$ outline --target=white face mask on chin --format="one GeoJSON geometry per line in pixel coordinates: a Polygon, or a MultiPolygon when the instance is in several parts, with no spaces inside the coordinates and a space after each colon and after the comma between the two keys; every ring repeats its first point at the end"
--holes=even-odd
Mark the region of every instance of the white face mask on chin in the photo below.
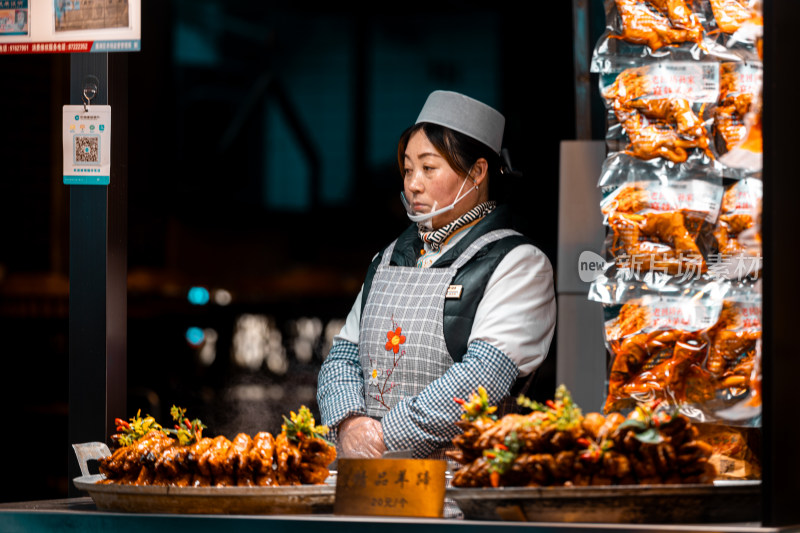
{"type": "Polygon", "coordinates": [[[453,202],[448,206],[438,209],[438,202],[434,202],[433,208],[429,213],[421,214],[415,214],[413,209],[406,198],[403,191],[401,191],[401,200],[407,213],[408,218],[413,222],[420,224],[424,227],[429,230],[433,229],[432,223],[432,219],[440,214],[447,212],[455,208],[456,204],[462,199],[472,192],[478,189],[477,184],[462,194],[467,179],[465,178],[453,202]]]}

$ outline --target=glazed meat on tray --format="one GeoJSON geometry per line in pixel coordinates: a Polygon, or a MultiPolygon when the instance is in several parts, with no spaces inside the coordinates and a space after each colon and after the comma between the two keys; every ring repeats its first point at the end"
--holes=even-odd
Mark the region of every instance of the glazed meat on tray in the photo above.
{"type": "Polygon", "coordinates": [[[322,438],[323,428],[314,425],[313,418],[307,408],[302,408],[297,416],[293,411],[291,420],[286,418],[280,434],[275,437],[267,432],[260,432],[251,438],[247,433],[238,433],[232,441],[224,436],[202,437],[201,425],[181,419],[173,433],[179,438],[174,438],[156,424],[151,423],[153,428],[142,435],[130,427],[141,427],[141,417],[133,418],[129,424],[119,420],[120,429],[128,432],[117,441],[124,444],[107,457],[99,461],[100,471],[106,478],[100,482],[136,485],[168,485],[184,487],[221,486],[261,486],[315,484],[324,483],[329,474],[328,466],[336,459],[335,447],[322,438]]]}

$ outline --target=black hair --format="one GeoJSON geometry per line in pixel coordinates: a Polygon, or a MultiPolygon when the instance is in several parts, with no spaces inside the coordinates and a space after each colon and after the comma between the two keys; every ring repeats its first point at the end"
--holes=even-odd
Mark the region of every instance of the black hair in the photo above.
{"type": "Polygon", "coordinates": [[[398,143],[397,159],[400,172],[403,176],[405,164],[405,153],[409,140],[414,133],[421,130],[436,149],[458,175],[465,177],[472,166],[478,159],[483,158],[488,162],[488,177],[493,178],[501,173],[501,158],[491,148],[479,141],[461,133],[440,125],[424,122],[414,125],[403,132],[398,143]]]}

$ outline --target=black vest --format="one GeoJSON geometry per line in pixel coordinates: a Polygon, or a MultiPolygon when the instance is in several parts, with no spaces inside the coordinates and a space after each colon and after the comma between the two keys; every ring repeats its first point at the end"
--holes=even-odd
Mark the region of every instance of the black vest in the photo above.
{"type": "MultiPolygon", "coordinates": [[[[483,297],[486,285],[496,267],[509,251],[522,244],[532,244],[529,238],[520,235],[504,238],[489,244],[477,252],[472,259],[458,270],[452,282],[453,285],[460,285],[463,287],[460,299],[445,299],[443,315],[445,340],[448,351],[455,362],[460,362],[466,352],[469,335],[471,331],[477,306],[483,297]]],[[[481,236],[493,230],[509,228],[511,224],[509,210],[504,206],[499,206],[469,230],[467,234],[433,264],[430,268],[448,268],[467,247],[481,236]]],[[[390,263],[394,266],[415,266],[424,242],[418,236],[417,224],[412,224],[399,236],[390,263]]],[[[383,250],[369,266],[364,283],[361,304],[362,317],[373,278],[382,256],[383,250]]]]}

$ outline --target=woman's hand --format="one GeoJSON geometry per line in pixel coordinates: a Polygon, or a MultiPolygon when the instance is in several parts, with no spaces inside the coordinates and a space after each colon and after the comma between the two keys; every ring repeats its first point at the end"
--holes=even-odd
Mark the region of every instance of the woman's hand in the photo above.
{"type": "Polygon", "coordinates": [[[338,432],[339,456],[347,458],[380,458],[387,449],[384,443],[381,422],[366,416],[353,416],[345,420],[339,425],[338,432]]]}

